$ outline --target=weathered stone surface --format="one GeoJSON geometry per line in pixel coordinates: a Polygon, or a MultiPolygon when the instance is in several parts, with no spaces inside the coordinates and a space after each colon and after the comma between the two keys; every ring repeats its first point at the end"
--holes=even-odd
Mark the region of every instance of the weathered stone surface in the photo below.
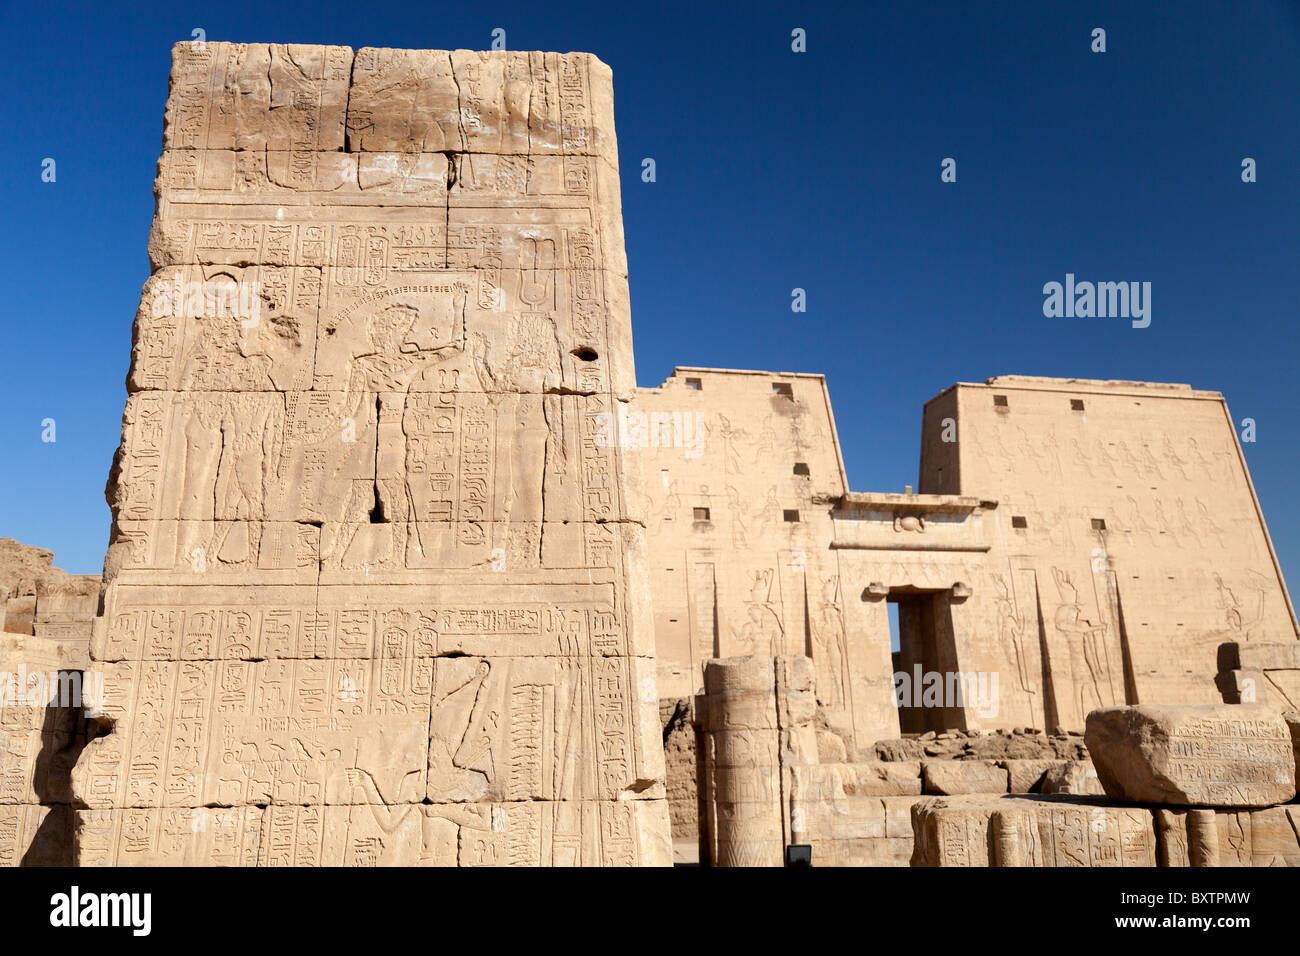
{"type": "Polygon", "coordinates": [[[838,734],[828,730],[818,729],[816,733],[818,762],[824,764],[848,763],[848,751],[844,739],[838,734]]]}
{"type": "Polygon", "coordinates": [[[1062,762],[1048,769],[1042,779],[1039,791],[1044,794],[1063,794],[1105,796],[1106,792],[1091,760],[1062,762]]]}
{"type": "Polygon", "coordinates": [[[82,705],[97,697],[97,686],[84,678],[99,589],[99,577],[69,575],[50,566],[51,552],[20,546],[6,550],[6,571],[15,587],[32,593],[19,601],[28,602],[29,611],[18,621],[5,622],[21,631],[0,633],[0,866],[66,866],[74,862],[71,771],[95,730],[85,718],[82,705]]]}
{"type": "Polygon", "coordinates": [[[826,386],[817,376],[681,366],[658,388],[638,390],[632,410],[642,417],[623,442],[645,463],[661,679],[682,694],[697,691],[701,661],[717,655],[807,652],[813,659],[826,722],[849,742],[848,760],[861,759],[871,745],[909,733],[962,731],[948,739],[888,744],[903,760],[963,754],[978,759],[1081,759],[1078,737],[1060,737],[1038,752],[1030,735],[970,737],[972,730],[1051,728],[1081,734],[1089,710],[1132,702],[1213,703],[1217,653],[1229,643],[1268,681],[1285,678],[1300,687],[1295,621],[1222,394],[1175,384],[1007,376],[949,387],[925,405],[919,494],[860,493],[847,490],[826,386]],[[890,660],[888,605],[898,607],[901,649],[890,660]]]}
{"type": "Polygon", "coordinates": [[[876,758],[882,761],[900,761],[919,760],[926,755],[924,742],[913,738],[900,738],[876,741],[872,748],[876,758]]]}
{"type": "Polygon", "coordinates": [[[843,784],[845,792],[850,795],[873,796],[919,795],[921,791],[921,767],[919,762],[878,762],[874,761],[843,766],[843,784]]]}
{"type": "Polygon", "coordinates": [[[1188,867],[1225,866],[1300,867],[1300,809],[1294,805],[1252,810],[1174,809],[1163,808],[1156,811],[1162,866],[1188,867]]]}
{"type": "Polygon", "coordinates": [[[844,755],[825,737],[823,762],[850,763],[864,759],[1084,760],[1082,732],[1089,710],[1132,702],[1213,703],[1216,671],[1226,668],[1240,698],[1300,700],[1296,622],[1222,394],[1175,384],[1007,376],[949,387],[925,405],[918,494],[859,493],[848,490],[827,388],[819,375],[679,366],[659,387],[637,389],[616,441],[642,463],[660,684],[676,696],[699,692],[702,663],[717,656],[808,653],[818,676],[819,726],[844,741],[844,755]],[[900,648],[890,653],[889,606],[897,606],[900,648]]]}
{"type": "Polygon", "coordinates": [[[151,251],[155,267],[138,309],[122,439],[106,492],[115,517],[92,653],[106,689],[98,720],[113,732],[89,746],[73,775],[83,863],[611,865],[671,863],[638,465],[600,435],[634,386],[609,70],[588,54],[404,51],[254,44],[180,44],[175,47],[151,251]]]}
{"type": "Polygon", "coordinates": [[[911,813],[917,839],[912,860],[913,866],[1300,866],[1300,808],[1290,806],[1250,810],[1145,808],[1102,803],[1076,797],[966,797],[921,798],[911,813]]]}
{"type": "Polygon", "coordinates": [[[1006,793],[1008,789],[1008,771],[989,761],[967,760],[924,760],[921,765],[924,781],[924,789],[927,794],[946,795],[987,793],[992,794],[1006,793]]]}
{"type": "Polygon", "coordinates": [[[878,758],[884,760],[904,760],[925,757],[992,760],[1002,762],[1011,760],[1048,761],[1077,760],[1087,756],[1081,733],[1053,736],[1020,728],[993,732],[967,731],[949,735],[928,733],[919,737],[876,741],[874,750],[878,758]]]}
{"type": "Polygon", "coordinates": [[[9,598],[35,597],[37,580],[44,577],[65,578],[67,573],[53,566],[54,554],[50,550],[23,544],[15,539],[0,537],[0,588],[7,588],[9,598]]]}
{"type": "Polygon", "coordinates": [[[790,828],[798,821],[789,820],[781,782],[785,769],[816,758],[815,734],[805,717],[801,728],[789,723],[808,707],[810,667],[793,665],[788,658],[734,657],[708,662],[705,668],[705,709],[702,714],[706,740],[705,772],[706,856],[712,866],[782,866],[790,828]],[[795,740],[798,735],[806,738],[802,745],[795,740]]]}
{"type": "Polygon", "coordinates": [[[1288,727],[1293,746],[1293,757],[1296,768],[1297,789],[1300,790],[1300,711],[1287,711],[1282,715],[1288,727]]]}
{"type": "Polygon", "coordinates": [[[1064,761],[1036,759],[1011,759],[998,762],[1008,773],[1008,792],[1020,794],[1042,792],[1041,787],[1048,772],[1062,765],[1064,761]]]}
{"type": "Polygon", "coordinates": [[[1296,794],[1294,749],[1286,723],[1275,711],[1258,705],[1170,706],[1140,706],[1100,709],[1089,714],[1086,735],[1088,747],[1104,790],[1110,797],[1164,805],[1246,807],[1272,806],[1292,800],[1296,794]]]}
{"type": "Polygon", "coordinates": [[[644,865],[670,865],[671,850],[658,808],[651,801],[626,801],[619,803],[565,801],[561,802],[295,806],[84,811],[77,841],[79,859],[87,866],[181,865],[296,866],[592,866],[608,862],[584,835],[597,826],[639,848],[644,865]],[[159,837],[152,845],[132,838],[134,834],[153,832],[159,837]]]}
{"type": "Polygon", "coordinates": [[[1225,703],[1255,703],[1275,707],[1293,707],[1300,698],[1300,642],[1294,639],[1278,641],[1257,639],[1237,640],[1221,644],[1218,654],[1219,670],[1216,681],[1225,703]]]}
{"type": "MultiPolygon", "coordinates": [[[[36,609],[36,599],[34,595],[5,598],[5,616],[4,621],[5,631],[9,633],[26,634],[34,634],[34,621],[36,609]]],[[[1,597],[5,592],[0,592],[1,597]]]]}
{"type": "Polygon", "coordinates": [[[665,755],[666,787],[673,841],[674,862],[686,864],[699,862],[699,829],[700,801],[697,786],[697,762],[696,729],[691,717],[691,700],[687,698],[659,700],[659,709],[665,755]]]}
{"type": "Polygon", "coordinates": [[[71,575],[53,565],[53,551],[23,544],[11,538],[0,538],[0,630],[13,634],[32,634],[64,640],[88,640],[89,622],[93,618],[98,592],[98,576],[71,575]]]}
{"type": "Polygon", "coordinates": [[[1002,796],[970,795],[919,800],[911,810],[915,841],[912,866],[950,866],[1151,867],[1157,865],[1157,842],[1152,813],[1148,809],[1090,804],[1066,797],[1002,796]]]}
{"type": "Polygon", "coordinates": [[[905,867],[909,865],[913,847],[912,837],[908,836],[899,838],[874,838],[834,840],[820,839],[813,842],[812,863],[814,867],[905,867]]]}
{"type": "Polygon", "coordinates": [[[86,638],[63,640],[56,638],[5,633],[0,636],[0,866],[70,865],[74,860],[72,839],[73,821],[71,772],[87,743],[97,731],[83,716],[84,697],[94,696],[94,688],[82,680],[88,642],[86,638]]]}

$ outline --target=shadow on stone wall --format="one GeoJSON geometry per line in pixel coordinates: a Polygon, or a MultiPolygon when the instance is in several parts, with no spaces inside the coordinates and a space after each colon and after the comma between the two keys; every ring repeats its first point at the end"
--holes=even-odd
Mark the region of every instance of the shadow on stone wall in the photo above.
{"type": "Polygon", "coordinates": [[[22,859],[20,866],[75,866],[73,838],[75,821],[71,783],[72,770],[88,742],[103,733],[96,724],[87,719],[79,701],[73,706],[60,706],[57,700],[46,706],[41,729],[42,744],[33,771],[33,785],[40,804],[50,808],[22,859]]]}

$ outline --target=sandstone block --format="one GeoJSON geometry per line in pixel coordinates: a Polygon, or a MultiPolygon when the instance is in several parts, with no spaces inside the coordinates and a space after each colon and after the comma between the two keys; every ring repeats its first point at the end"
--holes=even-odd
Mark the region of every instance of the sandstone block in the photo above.
{"type": "Polygon", "coordinates": [[[1088,748],[1105,792],[1113,798],[1165,805],[1244,807],[1272,806],[1292,800],[1296,794],[1294,747],[1287,726],[1276,711],[1253,705],[1179,706],[1138,706],[1100,709],[1089,714],[1086,735],[1088,748]]]}
{"type": "Polygon", "coordinates": [[[1063,763],[1058,760],[1036,759],[1006,759],[998,763],[1008,771],[1008,788],[1011,793],[1026,793],[1041,792],[1041,786],[1047,773],[1063,763]]]}
{"type": "Polygon", "coordinates": [[[1006,793],[1008,788],[1008,771],[990,761],[964,760],[926,760],[921,763],[925,793],[945,795],[988,793],[1006,793]]]}
{"type": "Polygon", "coordinates": [[[915,841],[912,866],[949,866],[1152,867],[1157,865],[1157,843],[1152,813],[1146,809],[1091,805],[1060,797],[970,795],[919,800],[911,811],[915,841]]]}
{"type": "Polygon", "coordinates": [[[1155,812],[1160,843],[1160,865],[1174,867],[1281,866],[1300,867],[1300,807],[1286,806],[1251,810],[1161,808],[1155,812]]]}
{"type": "Polygon", "coordinates": [[[1107,795],[1090,760],[1077,761],[1073,760],[1058,763],[1047,771],[1043,778],[1039,792],[1046,794],[1066,794],[1100,796],[1107,795]]]}

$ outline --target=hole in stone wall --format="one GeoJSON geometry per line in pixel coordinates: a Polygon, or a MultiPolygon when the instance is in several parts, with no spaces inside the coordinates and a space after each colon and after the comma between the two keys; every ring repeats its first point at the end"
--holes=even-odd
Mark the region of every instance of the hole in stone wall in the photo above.
{"type": "Polygon", "coordinates": [[[808,464],[803,462],[796,462],[793,467],[793,473],[796,475],[805,476],[809,476],[810,472],[808,464]]]}
{"type": "Polygon", "coordinates": [[[580,360],[586,362],[590,362],[594,361],[599,357],[597,352],[591,348],[584,347],[575,349],[571,353],[580,360]]]}
{"type": "Polygon", "coordinates": [[[783,518],[785,522],[800,522],[799,510],[788,509],[783,511],[783,518]]]}
{"type": "Polygon", "coordinates": [[[694,521],[710,521],[710,509],[706,507],[697,507],[693,509],[694,521]]]}
{"type": "Polygon", "coordinates": [[[1025,517],[1021,516],[1012,516],[1012,527],[1016,529],[1027,529],[1027,521],[1025,517]]]}

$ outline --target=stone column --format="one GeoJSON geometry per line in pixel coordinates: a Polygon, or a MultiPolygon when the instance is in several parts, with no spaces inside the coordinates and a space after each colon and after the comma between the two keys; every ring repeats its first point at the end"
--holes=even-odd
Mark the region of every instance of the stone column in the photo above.
{"type": "Polygon", "coordinates": [[[705,730],[705,826],[709,831],[708,856],[715,866],[783,866],[785,844],[792,842],[789,815],[789,768],[816,761],[816,747],[812,719],[815,708],[811,660],[804,656],[741,657],[712,660],[706,663],[703,723],[705,730]]]}

